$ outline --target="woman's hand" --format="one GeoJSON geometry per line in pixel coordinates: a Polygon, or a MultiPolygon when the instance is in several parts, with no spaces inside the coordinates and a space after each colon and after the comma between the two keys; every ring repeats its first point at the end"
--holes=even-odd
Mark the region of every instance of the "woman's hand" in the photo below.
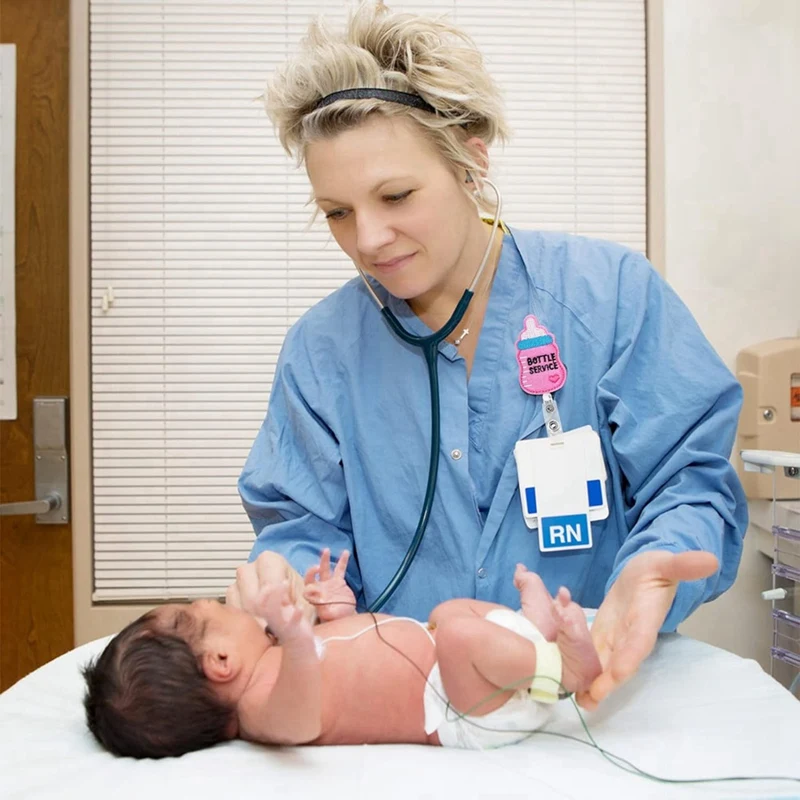
{"type": "Polygon", "coordinates": [[[670,609],[680,582],[698,580],[712,575],[718,568],[718,560],[712,553],[699,551],[676,553],[654,550],[634,556],[625,566],[600,607],[592,628],[592,636],[604,670],[594,681],[588,690],[577,695],[577,702],[588,710],[594,710],[602,700],[636,673],[639,667],[655,646],[658,633],[670,609]]]}
{"type": "Polygon", "coordinates": [[[351,615],[356,612],[356,602],[354,594],[345,580],[346,569],[350,554],[346,549],[342,553],[332,573],[330,567],[330,550],[327,548],[322,551],[320,563],[310,568],[305,574],[304,598],[315,607],[320,621],[329,621],[351,615]]]}
{"type": "Polygon", "coordinates": [[[265,551],[260,554],[255,561],[241,566],[237,569],[235,582],[229,586],[226,592],[226,603],[246,611],[257,617],[261,617],[258,611],[261,591],[265,586],[278,586],[288,581],[287,593],[292,603],[298,607],[306,618],[313,624],[316,620],[315,609],[303,598],[304,580],[282,555],[271,551],[265,551]]]}

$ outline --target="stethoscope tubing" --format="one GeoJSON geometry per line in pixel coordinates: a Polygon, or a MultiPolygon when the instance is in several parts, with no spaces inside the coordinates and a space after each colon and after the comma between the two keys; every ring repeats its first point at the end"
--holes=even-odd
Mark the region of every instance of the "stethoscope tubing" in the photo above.
{"type": "Polygon", "coordinates": [[[393,332],[404,342],[422,349],[429,375],[431,414],[431,444],[428,476],[424,501],[413,538],[401,563],[390,581],[378,597],[369,607],[370,612],[378,612],[392,596],[406,575],[419,549],[429,521],[435,495],[440,457],[441,435],[440,400],[438,369],[438,359],[439,345],[454,331],[466,312],[475,290],[486,267],[500,219],[502,200],[499,190],[492,182],[484,179],[492,188],[496,196],[496,206],[491,234],[483,258],[470,286],[466,289],[447,322],[437,331],[425,336],[412,335],[402,326],[396,316],[380,299],[361,269],[357,267],[362,278],[393,332]]]}

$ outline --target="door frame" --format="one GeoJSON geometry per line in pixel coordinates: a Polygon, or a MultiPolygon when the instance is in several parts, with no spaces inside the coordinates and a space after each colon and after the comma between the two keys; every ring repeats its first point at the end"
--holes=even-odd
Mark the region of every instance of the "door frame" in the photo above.
{"type": "Polygon", "coordinates": [[[71,463],[73,554],[73,593],[75,646],[115,633],[153,606],[131,604],[96,604],[92,597],[94,588],[93,561],[91,381],[90,341],[91,283],[89,267],[90,248],[89,89],[89,0],[71,0],[70,19],[70,247],[70,263],[71,329],[70,333],[71,417],[71,463]]]}

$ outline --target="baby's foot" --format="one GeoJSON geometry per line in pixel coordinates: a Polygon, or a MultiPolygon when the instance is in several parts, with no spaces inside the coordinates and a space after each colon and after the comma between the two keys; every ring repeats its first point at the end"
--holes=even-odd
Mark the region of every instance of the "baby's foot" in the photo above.
{"type": "Polygon", "coordinates": [[[560,618],[554,606],[554,602],[541,579],[536,573],[531,572],[522,564],[518,564],[514,576],[514,584],[520,594],[521,605],[524,616],[530,620],[538,629],[547,641],[551,642],[555,640],[562,623],[560,618]]]}
{"type": "Polygon", "coordinates": [[[562,621],[556,639],[562,658],[563,669],[561,681],[566,692],[576,692],[588,689],[592,682],[603,670],[591,637],[584,612],[579,605],[571,601],[569,591],[562,586],[552,607],[562,621]]]}

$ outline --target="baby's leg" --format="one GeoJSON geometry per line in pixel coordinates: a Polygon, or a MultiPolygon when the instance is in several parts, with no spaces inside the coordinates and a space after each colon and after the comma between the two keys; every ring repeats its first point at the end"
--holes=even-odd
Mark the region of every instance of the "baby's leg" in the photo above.
{"type": "Polygon", "coordinates": [[[436,633],[436,650],[443,686],[453,708],[460,713],[482,716],[502,706],[517,689],[528,687],[536,672],[536,650],[533,643],[509,630],[470,612],[462,615],[454,614],[438,623],[436,633]],[[505,691],[497,691],[503,687],[512,687],[505,691]]]}
{"type": "Polygon", "coordinates": [[[523,614],[533,622],[548,641],[556,641],[562,656],[563,672],[561,682],[567,692],[580,691],[588,687],[602,670],[583,611],[576,603],[572,602],[569,590],[564,587],[560,588],[554,601],[550,596],[540,577],[519,564],[513,580],[520,593],[523,614]]]}
{"type": "Polygon", "coordinates": [[[458,598],[443,602],[434,608],[429,617],[429,625],[432,629],[437,628],[444,622],[453,618],[462,617],[483,618],[492,610],[508,608],[506,606],[479,600],[458,598]]]}

